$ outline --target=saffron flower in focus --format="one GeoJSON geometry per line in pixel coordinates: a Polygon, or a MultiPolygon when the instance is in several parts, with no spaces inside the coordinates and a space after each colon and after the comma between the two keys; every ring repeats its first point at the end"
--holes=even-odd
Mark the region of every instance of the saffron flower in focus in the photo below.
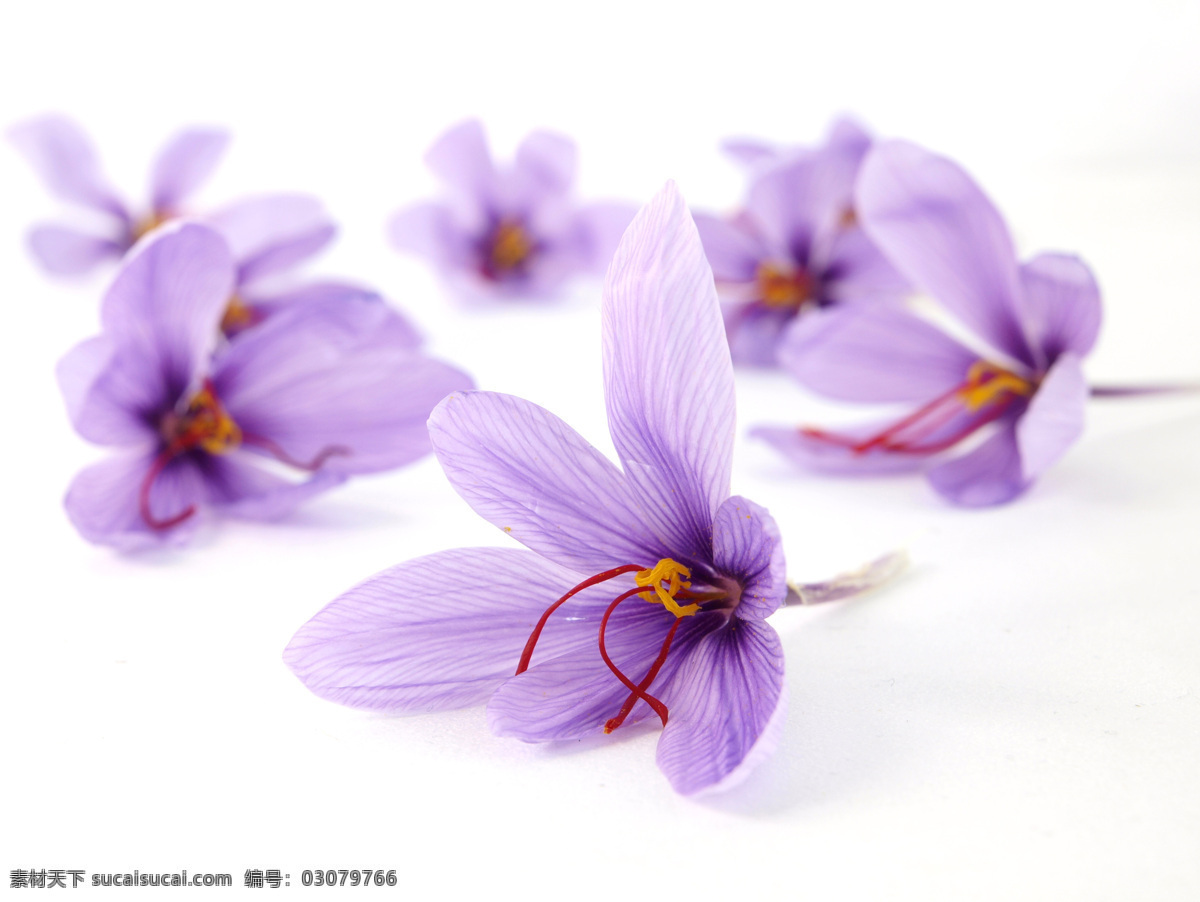
{"type": "Polygon", "coordinates": [[[893,306],[836,310],[809,319],[789,334],[780,352],[783,365],[811,390],[836,399],[857,402],[897,402],[917,405],[901,419],[843,430],[760,428],[755,433],[800,464],[832,473],[891,472],[925,468],[931,485],[948,500],[968,507],[1000,504],[1018,496],[1081,436],[1088,390],[1080,364],[1095,344],[1101,320],[1100,291],[1088,267],[1076,256],[1046,252],[1020,264],[1002,215],[966,173],[952,162],[906,142],[889,142],[876,147],[865,161],[857,190],[857,209],[865,230],[912,283],[942,305],[980,340],[970,347],[916,314],[893,306]],[[987,432],[986,438],[966,453],[945,460],[944,454],[987,432]]]}
{"type": "Polygon", "coordinates": [[[851,121],[839,121],[824,146],[811,150],[775,151],[762,147],[736,145],[738,157],[755,163],[744,210],[730,219],[700,214],[695,218],[722,298],[725,323],[734,363],[768,367],[777,366],[777,347],[789,327],[810,312],[838,304],[896,302],[907,294],[909,286],[860,227],[853,204],[853,189],[861,162],[872,143],[870,136],[851,121]]]}
{"type": "Polygon", "coordinates": [[[73,425],[85,439],[115,449],[111,457],[82,471],[70,486],[65,503],[70,520],[87,540],[127,550],[186,542],[203,513],[210,511],[251,519],[273,519],[288,513],[301,501],[354,475],[403,466],[430,451],[425,421],[435,404],[449,392],[471,386],[467,375],[421,354],[400,316],[375,299],[342,297],[335,303],[297,304],[214,351],[236,278],[235,260],[219,233],[193,222],[166,226],[139,245],[123,265],[102,303],[102,334],[79,345],[59,363],[58,375],[73,425]]]}
{"type": "Polygon", "coordinates": [[[227,132],[210,129],[188,129],[174,136],[160,152],[152,170],[149,206],[134,210],[119,197],[102,172],[98,158],[85,133],[68,118],[51,115],[21,123],[9,129],[8,136],[36,170],[53,196],[83,210],[86,225],[82,228],[56,224],[36,225],[29,233],[30,249],[43,268],[54,274],[71,275],[86,273],[105,261],[120,259],[140,238],[164,222],[180,215],[188,197],[212,174],[229,141],[227,132]]]}
{"type": "Polygon", "coordinates": [[[533,132],[520,143],[512,166],[496,166],[491,157],[481,123],[471,119],[447,131],[428,151],[424,161],[445,186],[444,199],[410,206],[397,213],[389,227],[391,241],[399,249],[423,256],[463,297],[541,298],[554,296],[572,275],[603,273],[621,235],[635,213],[635,207],[611,202],[580,206],[571,195],[576,169],[576,147],[568,138],[548,132],[533,132]]]}
{"type": "Polygon", "coordinates": [[[765,621],[789,594],[778,528],[764,507],[729,493],[735,421],[733,373],[713,281],[695,226],[676,188],[670,183],[636,217],[620,244],[606,280],[603,301],[603,361],[609,425],[621,464],[620,470],[554,414],[519,398],[490,392],[454,393],[429,418],[434,450],[456,490],[478,513],[529,549],[473,548],[446,551],[397,565],[343,594],[300,629],[284,653],[288,666],[317,695],[347,705],[400,712],[422,712],[488,702],[488,722],[495,733],[532,742],[578,739],[649,719],[662,723],[657,762],[677,791],[687,793],[732,787],[775,747],[784,718],[783,655],[779,636],[765,621]],[[477,587],[464,591],[464,573],[477,587]]]}

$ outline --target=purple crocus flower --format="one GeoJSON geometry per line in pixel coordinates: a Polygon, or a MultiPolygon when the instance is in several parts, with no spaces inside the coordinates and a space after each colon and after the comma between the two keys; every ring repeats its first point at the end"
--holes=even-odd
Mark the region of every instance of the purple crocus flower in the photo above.
{"type": "Polygon", "coordinates": [[[466,297],[536,298],[554,296],[572,275],[604,272],[620,237],[636,209],[616,202],[581,206],[571,197],[576,167],[576,146],[567,138],[546,131],[534,132],[523,140],[510,167],[498,167],[492,160],[481,123],[471,119],[456,126],[439,138],[426,154],[426,164],[445,185],[444,200],[422,203],[401,210],[390,223],[390,237],[397,248],[424,256],[459,293],[466,297]]]}
{"type": "Polygon", "coordinates": [[[193,222],[166,226],[141,243],[122,267],[102,303],[102,334],[79,345],[61,361],[57,372],[74,427],[88,440],[117,449],[115,455],[80,472],[65,498],[70,519],[86,539],[126,550],[186,541],[203,510],[256,519],[278,518],[307,497],[342,482],[349,475],[390,469],[419,458],[430,450],[425,421],[434,404],[449,392],[471,386],[468,376],[415,350],[412,329],[382,303],[366,298],[339,298],[336,303],[297,304],[230,342],[214,359],[211,355],[236,277],[234,256],[219,233],[193,222]],[[280,475],[289,468],[304,474],[298,482],[280,475]]]}
{"type": "Polygon", "coordinates": [[[555,415],[520,398],[488,392],[455,393],[439,404],[429,421],[434,450],[455,488],[476,511],[529,549],[477,548],[446,551],[395,566],[342,595],[299,630],[284,654],[287,664],[317,695],[346,705],[403,712],[451,708],[487,701],[492,731],[531,742],[578,739],[653,717],[663,723],[657,761],[677,791],[689,793],[732,786],[775,747],[784,716],[783,654],[779,637],[764,621],[787,597],[784,558],[776,525],[764,507],[729,493],[735,415],[733,373],[714,285],[695,226],[676,188],[670,183],[636,218],[624,237],[607,276],[603,302],[604,379],[610,430],[622,465],[620,470],[555,415]],[[463,574],[469,574],[482,591],[463,591],[463,574]]]}
{"type": "Polygon", "coordinates": [[[1075,256],[1046,252],[1020,264],[1001,214],[966,173],[954,163],[908,143],[890,141],[875,148],[864,163],[857,194],[857,208],[865,230],[912,283],[938,301],[982,342],[970,347],[910,311],[893,307],[843,309],[812,317],[790,333],[781,350],[782,362],[804,385],[826,396],[854,402],[904,402],[917,406],[901,419],[835,432],[817,429],[758,428],[757,434],[801,464],[827,471],[849,473],[911,470],[933,464],[927,475],[935,490],[955,503],[977,507],[1005,502],[1019,495],[1081,435],[1087,389],[1080,363],[1096,342],[1101,319],[1100,292],[1088,267],[1075,256]],[[985,430],[992,434],[967,453],[943,461],[945,453],[985,430]]]}
{"type": "Polygon", "coordinates": [[[756,161],[744,211],[729,220],[702,214],[695,218],[721,294],[728,338],[735,363],[774,367],[779,340],[800,314],[842,303],[893,301],[905,296],[909,287],[857,224],[852,191],[862,158],[872,143],[869,135],[850,121],[837,122],[826,144],[818,149],[786,152],[739,150],[739,155],[756,161]]]}
{"type": "Polygon", "coordinates": [[[162,223],[180,215],[188,197],[210,176],[228,144],[227,132],[210,129],[191,129],[180,132],[161,151],[152,170],[149,207],[141,210],[132,209],[116,193],[101,170],[100,163],[87,136],[75,123],[64,117],[52,115],[20,123],[9,130],[8,137],[27,158],[54,196],[91,214],[94,228],[49,224],[35,226],[29,233],[30,248],[38,261],[47,271],[68,276],[88,272],[104,261],[120,259],[138,239],[162,223]]]}

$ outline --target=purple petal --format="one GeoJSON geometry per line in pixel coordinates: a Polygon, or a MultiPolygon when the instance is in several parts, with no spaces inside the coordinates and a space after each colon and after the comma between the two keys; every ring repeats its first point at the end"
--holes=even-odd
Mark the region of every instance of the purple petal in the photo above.
{"type": "Polygon", "coordinates": [[[822,300],[837,303],[854,303],[899,300],[912,292],[907,281],[862,229],[852,227],[839,229],[830,246],[829,257],[822,274],[822,300]]]}
{"type": "Polygon", "coordinates": [[[1096,342],[1101,322],[1101,305],[1099,288],[1090,270],[1084,262],[1076,256],[1045,252],[1022,265],[1020,271],[1023,290],[1023,309],[1034,343],[1049,362],[1054,362],[1062,353],[1071,352],[1081,357],[1088,355],[1096,342]]]}
{"type": "Polygon", "coordinates": [[[120,258],[126,248],[117,240],[92,235],[67,227],[50,224],[36,226],[30,230],[28,237],[30,251],[45,270],[58,275],[79,275],[90,271],[103,262],[120,258]]]}
{"type": "Polygon", "coordinates": [[[952,162],[906,142],[891,141],[875,146],[864,162],[858,184],[856,205],[864,229],[891,259],[897,269],[995,347],[1029,366],[1035,363],[1018,315],[1017,302],[1020,290],[1015,252],[1007,227],[994,205],[962,169],[952,162]]]}
{"type": "Polygon", "coordinates": [[[206,365],[208,352],[216,341],[219,323],[233,288],[233,262],[225,242],[214,231],[196,224],[167,225],[138,246],[117,275],[102,302],[101,318],[106,333],[118,348],[121,369],[142,382],[140,397],[173,404],[206,365]]]}
{"type": "Polygon", "coordinates": [[[726,220],[709,214],[696,213],[694,220],[715,279],[719,283],[724,282],[741,283],[754,281],[760,263],[766,255],[766,248],[748,230],[726,220]]]}
{"type": "Polygon", "coordinates": [[[540,193],[561,194],[568,192],[575,178],[577,163],[577,149],[574,142],[562,135],[543,131],[535,131],[526,137],[517,149],[515,160],[517,176],[540,193]]]}
{"type": "MultiPolygon", "coordinates": [[[[83,537],[91,542],[127,551],[166,545],[176,546],[186,543],[194,530],[200,511],[170,529],[160,530],[150,527],[143,518],[139,506],[140,488],[155,459],[156,450],[150,449],[119,454],[86,468],[76,476],[69,489],[64,502],[70,520],[83,537]]],[[[173,460],[154,481],[149,496],[150,511],[153,517],[166,520],[201,502],[204,495],[203,477],[188,455],[173,460]]]]}
{"type": "MultiPolygon", "coordinates": [[[[270,294],[240,293],[241,300],[251,307],[259,323],[270,317],[296,306],[312,304],[321,305],[358,301],[387,304],[377,292],[354,284],[331,281],[310,283],[270,294]]],[[[386,329],[388,341],[398,347],[417,349],[423,342],[422,337],[413,324],[396,310],[390,308],[391,312],[379,325],[386,329]]]]}
{"type": "Polygon", "coordinates": [[[56,367],[56,375],[73,426],[86,440],[103,445],[142,445],[157,440],[157,433],[152,421],[154,414],[174,400],[163,397],[153,383],[148,384],[143,378],[144,370],[134,354],[118,354],[118,348],[107,336],[101,335],[83,342],[64,355],[56,367]]]}
{"type": "Polygon", "coordinates": [[[468,392],[451,395],[435,409],[429,420],[430,436],[438,459],[455,489],[478,514],[539,554],[580,573],[591,574],[629,563],[649,567],[669,553],[648,534],[641,522],[639,508],[619,470],[558,417],[538,406],[517,397],[489,392],[468,392]]]}
{"type": "MultiPolygon", "coordinates": [[[[605,606],[598,604],[585,624],[573,624],[577,637],[583,640],[572,650],[553,658],[536,660],[531,669],[504,682],[492,697],[487,710],[489,726],[494,734],[533,742],[572,740],[602,734],[607,721],[617,715],[631,691],[615,676],[602,659],[598,646],[598,619],[605,606]]],[[[638,683],[650,670],[675,619],[658,605],[647,604],[635,596],[622,604],[610,620],[605,633],[606,648],[612,660],[628,678],[638,683]]],[[[685,655],[670,653],[648,692],[655,696],[670,684],[685,655]]],[[[674,641],[677,648],[685,645],[690,635],[711,629],[713,618],[686,618],[674,641]]],[[[655,716],[649,705],[639,700],[623,723],[627,726],[655,716]]],[[[608,599],[616,598],[619,589],[608,591],[608,599]]]]}
{"type": "Polygon", "coordinates": [[[996,505],[1010,501],[1028,488],[1030,481],[1022,474],[1022,464],[1014,427],[1007,422],[1001,429],[971,452],[930,469],[926,475],[935,490],[952,502],[963,506],[976,507],[996,505]]]}
{"type": "Polygon", "coordinates": [[[153,209],[160,217],[178,212],[183,201],[211,175],[227,147],[229,136],[226,131],[209,129],[192,129],[179,132],[162,150],[155,163],[151,181],[151,193],[153,209]]]}
{"type": "Polygon", "coordinates": [[[238,264],[238,282],[239,286],[288,270],[314,255],[326,246],[336,234],[336,227],[318,199],[307,195],[278,194],[248,198],[205,218],[205,222],[222,234],[228,243],[238,264]]]}
{"type": "Polygon", "coordinates": [[[791,312],[766,308],[759,304],[752,303],[722,303],[722,312],[732,361],[739,366],[778,367],[778,349],[785,331],[795,318],[791,312]]]}
{"type": "Polygon", "coordinates": [[[270,521],[284,517],[305,501],[344,482],[347,476],[322,470],[299,482],[290,481],[264,469],[254,460],[257,456],[241,451],[234,451],[227,454],[206,456],[203,466],[207,502],[225,515],[249,520],[270,521]]]}
{"type": "Polygon", "coordinates": [[[776,144],[753,138],[732,138],[722,142],[721,149],[729,157],[746,168],[753,168],[778,161],[784,153],[776,144]]]}
{"type": "Polygon", "coordinates": [[[430,447],[425,422],[436,403],[451,392],[469,386],[471,380],[460,371],[412,350],[392,338],[403,330],[392,323],[397,314],[375,300],[345,298],[335,303],[296,305],[245,333],[216,360],[213,376],[216,392],[241,428],[247,445],[254,448],[256,437],[274,444],[263,449],[269,455],[281,449],[291,461],[322,466],[325,470],[340,473],[372,472],[402,466],[428,453],[430,447]]]}
{"type": "Polygon", "coordinates": [[[32,165],[51,193],[62,200],[89,207],[112,216],[124,223],[129,223],[131,218],[125,206],[116,195],[101,172],[98,159],[87,137],[75,123],[64,117],[51,115],[21,123],[9,129],[8,137],[32,165]]]}
{"type": "Polygon", "coordinates": [[[718,572],[734,577],[741,583],[742,592],[736,615],[741,619],[754,620],[765,619],[781,605],[788,592],[786,567],[778,527],[766,509],[740,496],[731,496],[718,509],[714,522],[713,562],[718,572]]]}
{"type": "MultiPolygon", "coordinates": [[[[791,462],[808,470],[834,475],[880,475],[910,472],[924,468],[928,460],[926,455],[886,453],[882,451],[857,452],[841,444],[819,439],[800,428],[760,426],[750,429],[751,436],[765,441],[791,462]]],[[[879,421],[864,425],[837,428],[836,434],[849,440],[867,440],[895,421],[879,421]]]]}
{"type": "Polygon", "coordinates": [[[579,220],[586,236],[589,250],[587,269],[601,275],[606,273],[622,237],[637,212],[636,205],[619,202],[597,202],[583,207],[578,214],[579,220]]]}
{"type": "Polygon", "coordinates": [[[425,164],[446,184],[469,194],[479,196],[486,194],[490,189],[495,173],[482,124],[477,120],[468,120],[453,127],[442,135],[426,153],[425,164]]]}
{"type": "Polygon", "coordinates": [[[1042,380],[1024,415],[1019,420],[1016,427],[1016,438],[1021,460],[1023,477],[1029,481],[1034,480],[1060,457],[1082,435],[1088,388],[1078,355],[1070,353],[1060,356],[1042,380]]]}
{"type": "Polygon", "coordinates": [[[776,748],[784,716],[784,655],[776,630],[763,622],[734,620],[725,628],[706,633],[681,650],[686,656],[661,698],[670,708],[670,717],[658,743],[657,762],[675,790],[683,794],[729,789],[776,748]]]}
{"type": "Polygon", "coordinates": [[[606,280],[602,308],[604,378],[610,430],[627,479],[650,526],[669,548],[703,560],[711,549],[712,517],[729,492],[735,417],[733,370],[713,280],[697,230],[674,183],[670,183],[639,213],[623,239],[606,280]]]}
{"type": "Polygon", "coordinates": [[[797,319],[779,343],[779,362],[807,388],[834,399],[858,402],[924,402],[960,386],[979,356],[927,321],[897,306],[870,305],[841,307],[811,312],[797,319]]]}
{"type": "MultiPolygon", "coordinates": [[[[482,702],[515,671],[524,646],[544,609],[573,586],[577,577],[527,550],[467,547],[412,560],[379,573],[333,601],[297,632],[283,654],[288,667],[318,696],[354,707],[414,712],[453,708],[482,702]]],[[[613,592],[604,586],[587,589],[566,603],[572,608],[549,621],[538,643],[534,661],[553,659],[579,646],[585,637],[594,642],[598,613],[613,592]]]]}
{"type": "Polygon", "coordinates": [[[465,267],[471,265],[475,256],[470,240],[458,224],[450,208],[439,202],[427,202],[405,208],[396,213],[389,223],[388,233],[393,246],[400,250],[418,254],[440,267],[465,267]]]}

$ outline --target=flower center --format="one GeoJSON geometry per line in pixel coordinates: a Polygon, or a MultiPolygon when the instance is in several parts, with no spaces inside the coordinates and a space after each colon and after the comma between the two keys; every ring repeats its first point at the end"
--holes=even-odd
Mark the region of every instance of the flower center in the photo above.
{"type": "Polygon", "coordinates": [[[528,260],[535,249],[533,241],[523,225],[513,219],[503,219],[493,229],[486,242],[486,252],[485,273],[493,278],[503,277],[522,267],[528,260]]]}
{"type": "Polygon", "coordinates": [[[1032,396],[1037,387],[1035,382],[988,361],[979,360],[972,364],[964,382],[874,435],[863,438],[853,438],[809,427],[802,427],[800,431],[805,436],[847,448],[857,454],[878,451],[889,453],[928,455],[946,450],[1004,414],[1019,398],[1032,396]],[[964,413],[969,415],[964,423],[961,419],[964,413]]]}
{"type": "Polygon", "coordinates": [[[632,564],[602,572],[579,583],[548,607],[539,620],[525,645],[516,672],[517,676],[528,669],[535,647],[550,616],[570,598],[587,588],[627,574],[633,574],[635,587],[620,594],[609,604],[601,618],[597,637],[601,657],[615,676],[630,690],[630,694],[616,715],[605,723],[604,732],[610,733],[622,724],[639,699],[647,703],[666,725],[669,713],[666,705],[646,692],[665,663],[678,626],[684,618],[699,613],[704,603],[725,598],[725,592],[693,593],[687,578],[692,574],[686,566],[670,558],[663,558],[651,569],[632,564]],[[612,661],[606,646],[605,635],[609,620],[619,605],[633,596],[639,596],[648,602],[662,604],[675,618],[652,665],[639,683],[635,683],[612,661]],[[679,599],[692,603],[679,605],[679,599]]]}
{"type": "Polygon", "coordinates": [[[796,312],[807,302],[813,300],[816,284],[814,279],[804,268],[768,263],[761,263],[758,268],[756,276],[759,299],[768,308],[796,312]]]}
{"type": "Polygon", "coordinates": [[[256,324],[261,318],[258,311],[242,299],[235,293],[229,300],[226,306],[220,325],[221,332],[225,335],[230,337],[256,324]]]}
{"type": "Polygon", "coordinates": [[[149,214],[134,224],[131,230],[132,238],[132,242],[135,243],[143,237],[156,229],[160,226],[169,221],[172,217],[169,213],[157,211],[154,211],[149,214]]]}

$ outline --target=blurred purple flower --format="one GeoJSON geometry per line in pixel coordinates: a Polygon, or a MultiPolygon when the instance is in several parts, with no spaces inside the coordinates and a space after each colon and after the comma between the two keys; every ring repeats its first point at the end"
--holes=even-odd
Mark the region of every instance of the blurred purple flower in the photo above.
{"type": "Polygon", "coordinates": [[[902,419],[834,432],[816,429],[759,428],[755,433],[804,466],[832,472],[891,472],[921,468],[935,458],[927,476],[936,490],[952,502],[973,507],[1003,503],[1019,495],[1082,434],[1087,389],[1080,363],[1096,341],[1101,320],[1100,293],[1091,272],[1078,257],[1047,252],[1019,265],[1010,235],[1000,213],[967,174],[954,163],[906,142],[889,142],[875,147],[863,165],[856,202],[864,228],[912,283],[939,302],[989,348],[983,351],[969,347],[922,318],[896,307],[848,308],[813,315],[789,334],[781,349],[781,361],[806,387],[833,398],[858,402],[901,402],[919,405],[902,419]],[[988,427],[992,434],[966,454],[942,462],[940,456],[988,427]]]}
{"type": "Polygon", "coordinates": [[[721,294],[728,338],[735,363],[762,366],[777,364],[777,347],[788,326],[810,311],[844,303],[893,301],[905,296],[909,287],[857,224],[852,193],[859,166],[872,141],[869,135],[849,120],[836,123],[826,144],[818,149],[782,151],[744,141],[733,144],[736,156],[750,164],[753,174],[744,211],[731,219],[699,214],[696,221],[721,294]]]}
{"type": "Polygon", "coordinates": [[[80,472],[66,495],[66,508],[73,523],[86,539],[126,550],[187,541],[201,511],[209,508],[235,517],[270,519],[284,515],[304,499],[343,481],[348,475],[391,469],[419,458],[430,450],[425,421],[433,406],[449,392],[471,386],[468,376],[424,356],[414,347],[411,328],[383,304],[368,298],[339,298],[337,302],[298,304],[248,332],[211,357],[236,276],[235,259],[218,233],[195,223],[166,226],[138,247],[122,267],[102,303],[102,334],[79,345],[59,363],[58,374],[73,425],[85,439],[117,449],[117,454],[80,472]],[[287,466],[309,475],[297,483],[278,474],[287,466]]]}
{"type": "Polygon", "coordinates": [[[495,733],[534,742],[577,739],[656,716],[663,722],[657,761],[677,791],[687,793],[731,787],[775,747],[784,717],[783,653],[777,633],[763,621],[783,603],[788,591],[778,529],[765,509],[729,492],[735,420],[733,374],[710,269],[683,200],[670,184],[634,219],[617,252],[606,282],[603,304],[604,373],[609,425],[623,469],[619,469],[556,416],[520,398],[487,392],[454,393],[437,407],[429,422],[435,451],[454,487],[477,512],[531,549],[473,548],[442,552],[395,566],[342,595],[297,632],[284,655],[289,667],[316,694],[344,705],[419,713],[489,701],[488,722],[495,733]]]}
{"type": "Polygon", "coordinates": [[[548,132],[534,132],[523,140],[510,167],[496,167],[491,157],[481,123],[469,119],[443,134],[425,155],[426,164],[445,185],[445,199],[410,206],[397,213],[389,227],[391,241],[398,248],[427,258],[456,291],[466,297],[534,298],[554,296],[571,276],[586,273],[603,274],[621,235],[636,211],[632,205],[605,203],[580,206],[571,196],[576,167],[576,147],[568,138],[548,132]]]}

